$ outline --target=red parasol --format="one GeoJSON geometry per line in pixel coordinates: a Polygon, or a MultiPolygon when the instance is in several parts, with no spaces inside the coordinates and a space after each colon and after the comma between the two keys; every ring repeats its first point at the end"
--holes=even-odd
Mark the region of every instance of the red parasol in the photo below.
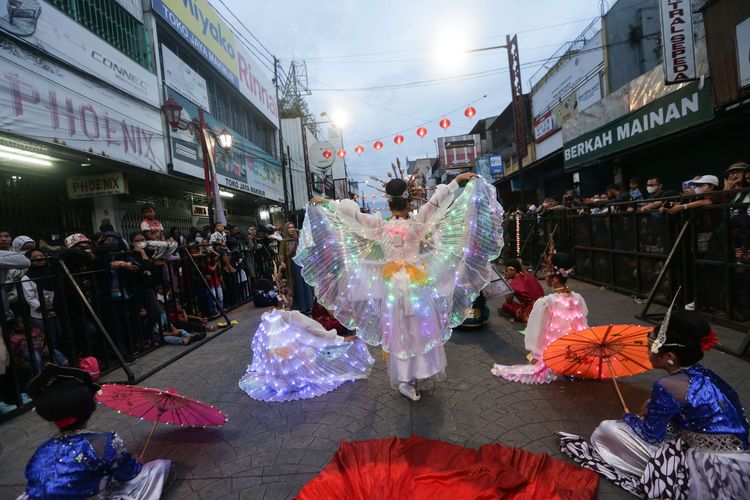
{"type": "Polygon", "coordinates": [[[551,343],[544,352],[544,361],[551,370],[558,374],[584,378],[598,378],[611,377],[625,412],[629,412],[616,381],[618,377],[633,375],[647,371],[652,368],[650,361],[647,336],[653,328],[635,325],[616,324],[593,327],[568,334],[551,343]]]}
{"type": "Polygon", "coordinates": [[[178,394],[171,388],[164,390],[124,385],[104,384],[97,398],[98,402],[115,410],[145,420],[153,421],[153,425],[147,439],[140,457],[144,454],[157,424],[162,423],[188,427],[222,426],[227,422],[226,416],[219,410],[205,403],[178,394]]]}

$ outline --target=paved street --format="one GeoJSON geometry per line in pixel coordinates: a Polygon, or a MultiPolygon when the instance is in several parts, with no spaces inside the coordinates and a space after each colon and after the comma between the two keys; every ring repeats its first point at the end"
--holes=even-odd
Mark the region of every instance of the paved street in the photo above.
{"type": "MultiPolygon", "coordinates": [[[[269,404],[251,400],[236,385],[250,359],[250,342],[261,313],[251,305],[231,314],[240,324],[145,381],[143,386],[168,387],[214,405],[229,415],[228,425],[218,429],[180,429],[163,426],[158,429],[146,458],[169,458],[177,463],[178,480],[167,499],[206,498],[280,499],[291,497],[329,461],[342,440],[357,440],[416,434],[473,447],[495,442],[561,457],[553,432],[560,429],[587,435],[601,419],[619,417],[621,410],[610,381],[558,382],[543,386],[529,386],[498,380],[488,373],[493,362],[512,363],[525,360],[518,324],[499,318],[493,310],[490,327],[479,331],[456,331],[446,347],[449,379],[417,403],[410,402],[390,387],[379,355],[371,378],[346,385],[333,392],[311,400],[269,404]]],[[[39,443],[54,433],[52,426],[30,413],[0,426],[0,498],[12,498],[23,490],[23,466],[39,443]]],[[[633,322],[638,306],[625,296],[576,282],[573,287],[582,292],[590,307],[589,323],[633,322]]],[[[150,425],[100,406],[91,424],[91,429],[119,431],[133,451],[141,450],[150,425]]],[[[744,403],[750,402],[750,383],[747,378],[748,363],[713,350],[705,362],[737,388],[744,403]]],[[[628,403],[637,409],[646,397],[657,372],[622,380],[622,390],[628,403]]],[[[626,498],[625,494],[603,481],[600,487],[601,498],[626,498]]],[[[148,365],[144,359],[135,366],[148,365]]]]}

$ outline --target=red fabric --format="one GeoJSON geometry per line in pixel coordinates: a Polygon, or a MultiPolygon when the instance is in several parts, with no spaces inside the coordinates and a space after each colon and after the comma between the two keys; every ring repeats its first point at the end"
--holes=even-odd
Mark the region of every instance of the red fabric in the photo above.
{"type": "Polygon", "coordinates": [[[411,500],[464,499],[559,499],[582,500],[595,498],[599,477],[592,471],[554,459],[544,454],[540,455],[496,444],[486,445],[476,450],[440,441],[412,436],[406,439],[398,438],[352,442],[343,442],[330,463],[320,474],[305,485],[296,497],[300,500],[339,499],[350,500],[377,498],[407,498],[411,500]]]}
{"type": "Polygon", "coordinates": [[[544,295],[544,290],[536,277],[530,274],[522,273],[524,274],[518,274],[511,280],[510,285],[513,290],[516,297],[522,304],[530,303],[532,304],[538,299],[544,295]]]}
{"type": "Polygon", "coordinates": [[[328,310],[315,301],[314,302],[312,312],[312,318],[323,326],[326,330],[335,330],[339,336],[347,336],[352,334],[352,332],[343,326],[339,321],[329,314],[328,310]]]}

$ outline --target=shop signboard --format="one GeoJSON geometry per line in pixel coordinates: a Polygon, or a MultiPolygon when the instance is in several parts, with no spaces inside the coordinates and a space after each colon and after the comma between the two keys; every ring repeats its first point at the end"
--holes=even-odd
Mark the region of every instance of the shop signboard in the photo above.
{"type": "Polygon", "coordinates": [[[713,109],[709,82],[701,86],[699,82],[694,82],[673,92],[611,122],[604,126],[582,135],[564,144],[564,163],[566,168],[578,166],[606,156],[684,129],[711,119],[713,115],[713,109]]]}
{"type": "Polygon", "coordinates": [[[502,175],[504,172],[504,165],[502,156],[490,156],[490,173],[493,175],[502,175]]]}
{"type": "Polygon", "coordinates": [[[750,16],[736,26],[736,36],[738,63],[738,70],[739,84],[740,88],[744,88],[750,86],[750,16]]]}
{"type": "Polygon", "coordinates": [[[0,75],[0,102],[7,103],[0,107],[0,130],[42,141],[58,144],[81,151],[110,158],[145,169],[166,173],[167,169],[163,143],[162,118],[159,110],[87,78],[83,78],[50,60],[28,51],[9,39],[0,39],[0,62],[5,70],[0,75]]]}
{"type": "Polygon", "coordinates": [[[274,126],[278,126],[278,110],[275,89],[270,79],[266,77],[260,65],[250,52],[237,38],[231,28],[207,0],[152,0],[153,10],[161,17],[225,78],[243,94],[274,126]]]}
{"type": "Polygon", "coordinates": [[[167,86],[175,90],[207,112],[210,112],[210,108],[206,80],[198,74],[175,54],[164,45],[162,43],[162,59],[164,70],[164,80],[167,86]]]}
{"type": "Polygon", "coordinates": [[[552,110],[551,110],[537,117],[533,120],[535,141],[538,143],[541,142],[556,132],[559,128],[552,110]]]}
{"type": "Polygon", "coordinates": [[[155,107],[159,106],[159,89],[157,77],[152,73],[54,7],[46,1],[36,0],[36,17],[17,16],[10,23],[8,10],[0,11],[0,30],[8,33],[75,67],[104,81],[118,89],[155,107]]]}
{"type": "Polygon", "coordinates": [[[128,194],[128,184],[122,172],[110,172],[106,173],[93,175],[72,177],[67,178],[67,191],[69,199],[77,199],[124,194],[128,194]]]}
{"type": "MultiPolygon", "coordinates": [[[[226,128],[233,137],[233,144],[229,152],[224,152],[216,143],[215,148],[217,180],[220,186],[224,186],[279,202],[284,202],[282,175],[282,168],[277,160],[230,129],[209,114],[204,113],[206,124],[211,130],[218,131],[226,128]]],[[[171,142],[173,161],[173,170],[201,179],[205,177],[202,151],[199,139],[192,127],[187,130],[179,130],[171,133],[171,142]]],[[[198,107],[173,89],[168,89],[168,95],[177,101],[182,108],[182,118],[190,122],[198,117],[198,107]]]]}
{"type": "Polygon", "coordinates": [[[697,78],[693,32],[693,21],[691,0],[659,0],[664,58],[665,84],[672,84],[683,83],[697,78]]]}

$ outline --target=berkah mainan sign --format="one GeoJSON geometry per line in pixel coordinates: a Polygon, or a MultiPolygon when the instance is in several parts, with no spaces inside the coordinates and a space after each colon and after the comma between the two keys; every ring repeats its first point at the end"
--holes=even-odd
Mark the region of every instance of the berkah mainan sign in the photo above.
{"type": "Polygon", "coordinates": [[[664,62],[665,84],[672,84],[688,82],[697,78],[697,74],[694,50],[693,28],[691,0],[659,0],[662,29],[662,42],[664,53],[664,62]]]}
{"type": "Polygon", "coordinates": [[[699,82],[693,82],[639,109],[588,133],[582,135],[564,144],[564,164],[567,169],[600,159],[609,155],[667,135],[711,119],[713,115],[713,109],[709,83],[707,80],[702,87],[699,82]]]}

